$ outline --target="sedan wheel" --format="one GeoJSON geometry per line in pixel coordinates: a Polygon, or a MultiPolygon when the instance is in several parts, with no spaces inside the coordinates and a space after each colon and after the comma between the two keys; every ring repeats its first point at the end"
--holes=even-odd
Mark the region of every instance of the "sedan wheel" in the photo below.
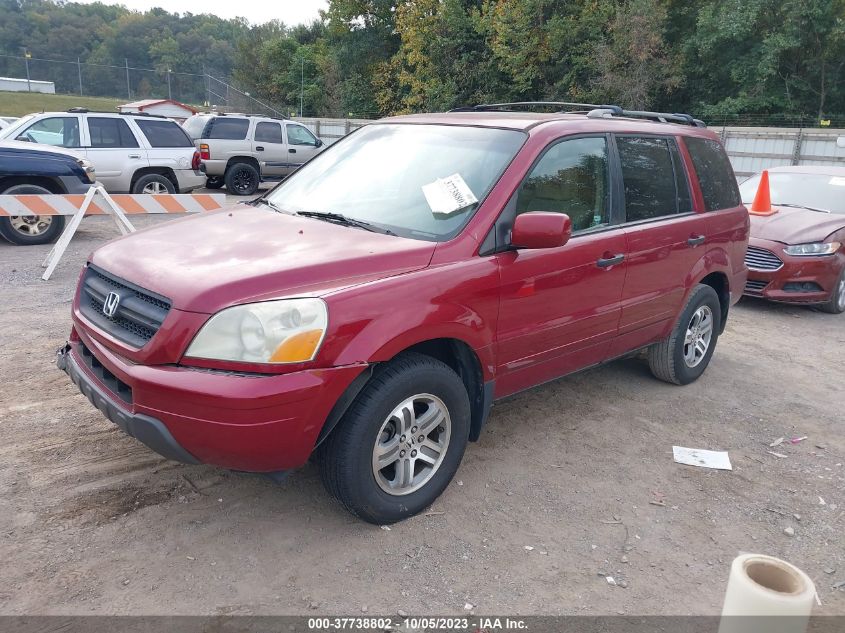
{"type": "MultiPolygon", "coordinates": [[[[11,243],[19,245],[35,245],[51,243],[57,239],[63,230],[65,223],[64,216],[39,215],[41,216],[13,216],[0,218],[0,235],[11,243]]],[[[0,192],[5,195],[49,195],[54,193],[40,185],[28,184],[16,184],[0,192]]]]}
{"type": "Polygon", "coordinates": [[[828,301],[820,306],[823,311],[834,314],[840,314],[845,312],[845,269],[843,269],[828,301]]]}
{"type": "Polygon", "coordinates": [[[36,238],[46,233],[52,224],[53,216],[10,216],[10,221],[12,228],[24,236],[31,238],[36,238]]]}

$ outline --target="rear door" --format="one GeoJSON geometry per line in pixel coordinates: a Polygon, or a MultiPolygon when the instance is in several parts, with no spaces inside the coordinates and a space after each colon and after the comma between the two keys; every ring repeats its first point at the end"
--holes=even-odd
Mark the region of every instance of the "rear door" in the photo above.
{"type": "Polygon", "coordinates": [[[147,118],[130,119],[131,124],[141,133],[141,138],[148,147],[147,155],[150,166],[170,168],[176,172],[190,170],[195,148],[193,142],[183,128],[172,120],[151,117],[147,118]]]}
{"type": "Polygon", "coordinates": [[[287,148],[283,139],[282,124],[277,121],[258,121],[255,126],[253,142],[253,148],[254,154],[261,164],[262,177],[280,178],[289,171],[287,148]]]}
{"type": "Polygon", "coordinates": [[[622,185],[625,214],[626,257],[628,272],[623,292],[619,336],[611,352],[614,356],[637,348],[660,338],[669,324],[673,323],[680,309],[696,262],[700,259],[707,236],[706,219],[703,214],[694,212],[687,175],[676,138],[671,136],[639,135],[616,135],[615,139],[622,185]]]}
{"type": "Polygon", "coordinates": [[[291,171],[297,168],[308,161],[320,152],[322,143],[304,126],[291,123],[285,124],[289,157],[291,165],[291,171]]]}
{"type": "Polygon", "coordinates": [[[626,272],[624,230],[615,220],[609,140],[605,135],[563,139],[551,145],[537,162],[504,212],[516,214],[534,211],[567,213],[572,220],[573,236],[563,247],[535,250],[519,249],[498,254],[501,281],[501,298],[497,337],[497,374],[496,397],[502,397],[603,360],[618,329],[621,296],[626,272]]]}
{"type": "Polygon", "coordinates": [[[108,192],[129,192],[132,177],[136,170],[149,165],[146,149],[142,147],[132,130],[124,119],[116,116],[110,117],[85,116],[86,154],[96,169],[97,180],[102,182],[108,192]]]}

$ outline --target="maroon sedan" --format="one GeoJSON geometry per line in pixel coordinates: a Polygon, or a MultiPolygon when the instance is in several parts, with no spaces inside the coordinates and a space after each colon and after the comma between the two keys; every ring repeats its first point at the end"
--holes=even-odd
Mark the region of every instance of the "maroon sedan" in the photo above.
{"type": "MultiPolygon", "coordinates": [[[[751,236],[745,262],[749,270],[745,293],[774,301],[815,305],[827,312],[837,314],[845,312],[845,167],[825,166],[790,166],[768,169],[770,208],[751,210],[751,236]]],[[[752,207],[754,197],[766,199],[765,191],[759,191],[763,174],[757,174],[740,185],[742,200],[752,207]]]]}

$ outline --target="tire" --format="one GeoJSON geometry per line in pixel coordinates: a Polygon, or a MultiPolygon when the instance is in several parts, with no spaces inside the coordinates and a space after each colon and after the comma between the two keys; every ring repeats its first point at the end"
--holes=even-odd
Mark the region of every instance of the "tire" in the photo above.
{"type": "Polygon", "coordinates": [[[840,314],[845,312],[845,267],[844,267],[835,286],[831,293],[831,297],[826,303],[819,305],[819,309],[830,314],[840,314]]]}
{"type": "Polygon", "coordinates": [[[253,165],[246,163],[235,163],[226,170],[225,178],[225,182],[228,192],[234,195],[247,196],[253,195],[257,190],[260,183],[260,176],[258,171],[253,165]]]}
{"type": "Polygon", "coordinates": [[[207,177],[206,188],[211,189],[218,189],[222,188],[225,184],[223,177],[217,176],[207,177]]]}
{"type": "Polygon", "coordinates": [[[318,459],[322,480],[329,493],[341,502],[348,511],[367,522],[383,525],[399,521],[419,513],[435,501],[451,481],[462,459],[468,439],[470,423],[470,407],[468,395],[461,379],[451,368],[436,359],[416,353],[405,353],[378,369],[318,451],[318,459]],[[383,455],[386,466],[378,471],[375,463],[377,454],[383,455]],[[417,426],[421,421],[432,425],[427,433],[417,426]],[[415,414],[401,417],[394,414],[403,410],[415,414]],[[444,449],[435,455],[434,445],[444,449]],[[400,470],[398,464],[407,464],[407,468],[400,470]],[[422,435],[426,444],[418,442],[422,435]]]}
{"type": "MultiPolygon", "coordinates": [[[[52,243],[61,235],[65,225],[65,216],[11,216],[0,218],[0,236],[12,243],[18,245],[38,245],[52,243]]],[[[5,195],[17,195],[30,194],[49,195],[53,192],[39,185],[23,184],[16,184],[1,192],[5,195]]]]}
{"type": "Polygon", "coordinates": [[[166,176],[159,174],[147,174],[140,177],[133,186],[132,191],[133,194],[150,194],[154,195],[167,193],[170,194],[176,193],[176,188],[173,182],[166,176]]]}
{"type": "Polygon", "coordinates": [[[648,361],[652,374],[660,380],[679,385],[684,385],[693,382],[703,374],[709,363],[715,349],[721,327],[721,308],[718,296],[714,289],[708,285],[699,284],[693,289],[669,338],[651,346],[648,350],[648,361]],[[699,341],[706,346],[702,354],[701,347],[694,344],[687,345],[687,336],[688,332],[694,341],[699,341]]]}

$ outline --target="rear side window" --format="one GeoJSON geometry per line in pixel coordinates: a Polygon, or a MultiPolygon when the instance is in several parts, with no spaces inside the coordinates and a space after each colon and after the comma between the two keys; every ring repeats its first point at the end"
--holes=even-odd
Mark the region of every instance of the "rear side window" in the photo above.
{"type": "Polygon", "coordinates": [[[685,180],[680,178],[681,173],[676,173],[676,162],[673,158],[673,151],[677,155],[677,148],[673,138],[620,136],[617,140],[623,178],[625,197],[626,221],[631,222],[646,220],[672,215],[689,210],[689,195],[685,180]],[[683,197],[679,197],[679,185],[684,185],[680,192],[685,194],[686,204],[682,207],[683,197]]]}
{"type": "Polygon", "coordinates": [[[149,120],[135,119],[135,123],[137,124],[152,147],[163,148],[193,147],[193,143],[181,127],[174,122],[161,120],[149,120]]]}
{"type": "Polygon", "coordinates": [[[87,119],[91,142],[91,148],[135,148],[139,147],[138,143],[127,124],[123,119],[113,118],[90,117],[87,119]]]}
{"type": "Polygon", "coordinates": [[[711,139],[686,137],[684,141],[691,157],[699,182],[706,210],[711,211],[739,206],[741,201],[738,187],[731,164],[721,144],[711,139]]]}
{"type": "Polygon", "coordinates": [[[282,142],[282,131],[280,123],[266,122],[259,122],[256,126],[254,138],[255,142],[261,142],[281,144],[282,142]]]}
{"type": "Polygon", "coordinates": [[[203,134],[203,138],[211,139],[242,140],[246,138],[249,127],[249,120],[241,118],[219,117],[215,117],[208,122],[203,134]]]}

